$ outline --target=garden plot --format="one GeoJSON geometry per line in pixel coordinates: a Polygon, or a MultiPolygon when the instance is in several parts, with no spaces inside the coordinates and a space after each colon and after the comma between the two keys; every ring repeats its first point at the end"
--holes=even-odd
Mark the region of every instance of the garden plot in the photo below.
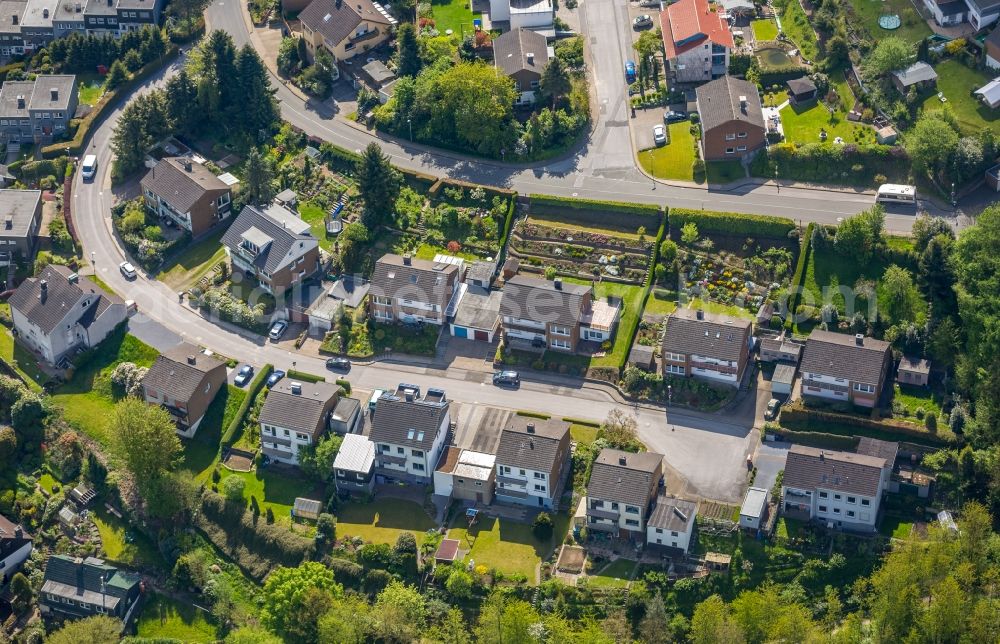
{"type": "Polygon", "coordinates": [[[687,253],[684,262],[684,286],[681,290],[683,300],[701,300],[723,305],[724,309],[732,306],[735,311],[724,311],[731,314],[745,311],[750,314],[756,313],[760,306],[778,290],[787,287],[794,265],[794,255],[789,249],[773,247],[742,257],[738,254],[724,251],[716,253],[707,252],[703,247],[694,248],[687,253]]]}

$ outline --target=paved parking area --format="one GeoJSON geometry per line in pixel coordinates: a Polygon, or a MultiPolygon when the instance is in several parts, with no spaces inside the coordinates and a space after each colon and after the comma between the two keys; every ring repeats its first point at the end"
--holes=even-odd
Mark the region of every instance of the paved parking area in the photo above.
{"type": "Polygon", "coordinates": [[[636,118],[632,120],[634,138],[637,151],[645,150],[655,146],[653,135],[653,127],[657,125],[664,125],[663,117],[665,110],[659,107],[642,110],[643,109],[636,109],[636,118]]]}
{"type": "Polygon", "coordinates": [[[762,442],[758,448],[754,463],[757,468],[757,472],[754,482],[754,486],[769,489],[774,485],[778,472],[784,469],[790,443],[786,441],[778,442],[762,442]]]}

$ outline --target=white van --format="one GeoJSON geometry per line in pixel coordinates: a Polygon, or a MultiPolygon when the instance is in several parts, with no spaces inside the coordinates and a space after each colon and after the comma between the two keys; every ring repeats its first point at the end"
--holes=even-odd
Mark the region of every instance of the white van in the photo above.
{"type": "Polygon", "coordinates": [[[97,168],[97,159],[96,155],[91,154],[86,155],[81,166],[81,172],[84,180],[91,180],[95,177],[97,168]]]}

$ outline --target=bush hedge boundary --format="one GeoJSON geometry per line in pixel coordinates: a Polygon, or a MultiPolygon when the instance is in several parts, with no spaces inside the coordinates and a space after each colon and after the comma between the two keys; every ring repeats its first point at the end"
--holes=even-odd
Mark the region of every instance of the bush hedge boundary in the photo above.
{"type": "Polygon", "coordinates": [[[668,223],[671,229],[679,231],[686,223],[693,222],[697,225],[700,233],[712,232],[728,235],[787,239],[790,233],[797,228],[794,221],[787,218],[768,215],[753,215],[733,212],[694,210],[678,208],[670,208],[668,212],[668,223]]]}
{"type": "Polygon", "coordinates": [[[919,444],[946,445],[953,443],[947,437],[916,427],[851,415],[792,406],[781,410],[780,421],[783,428],[793,431],[812,432],[808,427],[813,424],[828,425],[832,434],[858,436],[867,435],[873,438],[894,441],[906,439],[919,444]],[[847,434],[841,434],[834,429],[838,425],[858,430],[847,434]],[[804,428],[799,430],[796,425],[804,428]]]}
{"type": "Polygon", "coordinates": [[[257,395],[263,387],[267,379],[273,371],[273,366],[269,363],[263,366],[260,371],[252,381],[247,390],[247,395],[230,424],[225,430],[219,445],[223,449],[228,448],[233,442],[234,436],[242,425],[257,395]]]}
{"type": "Polygon", "coordinates": [[[802,241],[796,267],[790,286],[792,290],[788,303],[788,315],[786,324],[790,330],[793,324],[792,319],[800,301],[809,260],[812,252],[812,240],[815,223],[810,222],[805,229],[805,239],[802,241]]]}
{"type": "Polygon", "coordinates": [[[326,381],[325,377],[296,370],[289,370],[286,375],[287,378],[291,380],[301,381],[311,383],[322,382],[326,381]]]}
{"type": "Polygon", "coordinates": [[[665,208],[656,204],[646,204],[617,201],[606,201],[549,195],[545,195],[533,193],[529,195],[531,206],[563,208],[582,210],[594,210],[604,212],[612,212],[648,216],[659,216],[663,214],[665,208]]]}

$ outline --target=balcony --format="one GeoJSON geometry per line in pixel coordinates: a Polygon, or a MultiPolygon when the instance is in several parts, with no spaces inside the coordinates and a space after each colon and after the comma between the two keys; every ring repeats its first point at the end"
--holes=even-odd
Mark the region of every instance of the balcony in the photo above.
{"type": "Polygon", "coordinates": [[[619,519],[620,513],[617,511],[611,511],[600,508],[588,507],[587,510],[587,516],[616,521],[619,519]]]}

